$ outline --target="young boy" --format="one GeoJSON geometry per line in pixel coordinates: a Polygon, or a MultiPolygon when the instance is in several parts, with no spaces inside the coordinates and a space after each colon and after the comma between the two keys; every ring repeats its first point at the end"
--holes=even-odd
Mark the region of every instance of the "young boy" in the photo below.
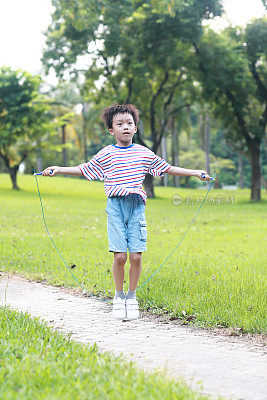
{"type": "Polygon", "coordinates": [[[89,180],[100,179],[104,180],[104,188],[107,199],[107,205],[105,210],[107,214],[107,226],[109,246],[109,251],[114,253],[113,270],[115,285],[115,295],[113,301],[113,317],[120,319],[137,319],[139,315],[139,306],[135,294],[142,267],[142,252],[146,251],[147,232],[145,214],[146,194],[141,185],[147,172],[156,177],[162,177],[166,172],[171,175],[190,176],[195,176],[202,180],[210,180],[209,174],[202,170],[193,170],[172,166],[147,148],[138,144],[132,143],[133,137],[137,130],[137,125],[139,121],[139,111],[133,104],[113,104],[102,111],[101,118],[107,126],[110,134],[116,138],[116,144],[106,146],[95,155],[89,162],[81,164],[75,167],[63,167],[53,166],[46,168],[43,172],[43,176],[53,176],[59,174],[82,175],[89,180]],[[129,252],[130,267],[129,272],[129,289],[126,297],[123,291],[124,267],[127,260],[127,248],[129,252]],[[205,174],[205,178],[201,178],[201,174],[205,174]]]}

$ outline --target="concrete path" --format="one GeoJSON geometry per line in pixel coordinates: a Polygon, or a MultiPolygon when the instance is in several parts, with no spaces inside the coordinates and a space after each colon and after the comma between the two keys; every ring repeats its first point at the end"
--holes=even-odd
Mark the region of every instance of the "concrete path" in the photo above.
{"type": "Polygon", "coordinates": [[[258,344],[233,337],[228,337],[198,328],[178,325],[174,323],[159,322],[147,313],[143,313],[138,321],[118,321],[113,319],[111,315],[111,305],[105,302],[86,297],[81,294],[73,294],[66,289],[49,286],[42,283],[29,282],[25,279],[0,273],[0,305],[8,304],[13,308],[24,312],[28,311],[33,316],[38,316],[59,331],[66,333],[72,333],[72,340],[91,344],[95,342],[100,350],[113,352],[116,356],[123,353],[124,359],[135,361],[136,365],[146,370],[158,369],[165,370],[168,376],[177,378],[183,377],[192,388],[196,388],[204,394],[209,394],[215,399],[219,395],[238,400],[267,400],[267,357],[262,343],[258,344]]]}

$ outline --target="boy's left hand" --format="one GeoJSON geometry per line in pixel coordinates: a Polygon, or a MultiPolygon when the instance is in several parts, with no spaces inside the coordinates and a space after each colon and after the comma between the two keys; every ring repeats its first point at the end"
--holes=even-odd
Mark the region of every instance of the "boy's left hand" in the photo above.
{"type": "Polygon", "coordinates": [[[208,181],[213,179],[208,175],[208,173],[206,171],[202,170],[196,170],[196,172],[195,176],[197,176],[200,180],[204,181],[208,181]],[[204,174],[205,176],[205,178],[202,178],[201,175],[204,174]]]}

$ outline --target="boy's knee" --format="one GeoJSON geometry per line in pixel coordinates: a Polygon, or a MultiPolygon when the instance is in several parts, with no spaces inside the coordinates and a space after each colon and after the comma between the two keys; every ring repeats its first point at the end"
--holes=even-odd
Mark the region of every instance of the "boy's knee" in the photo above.
{"type": "Polygon", "coordinates": [[[139,253],[130,253],[129,256],[130,261],[134,263],[137,263],[141,262],[142,257],[142,253],[141,252],[139,253]]]}
{"type": "Polygon", "coordinates": [[[127,260],[127,253],[115,253],[114,251],[114,260],[115,258],[117,262],[121,264],[125,264],[127,260]]]}

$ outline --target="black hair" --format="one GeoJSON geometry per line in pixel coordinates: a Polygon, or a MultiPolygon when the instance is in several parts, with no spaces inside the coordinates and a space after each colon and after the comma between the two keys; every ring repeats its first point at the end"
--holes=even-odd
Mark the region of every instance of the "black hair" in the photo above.
{"type": "Polygon", "coordinates": [[[105,108],[100,116],[102,120],[106,125],[108,129],[112,129],[113,119],[114,115],[119,114],[125,114],[127,113],[132,115],[135,124],[136,126],[139,121],[139,116],[140,112],[134,105],[130,104],[123,104],[121,105],[117,103],[115,103],[105,108]]]}

